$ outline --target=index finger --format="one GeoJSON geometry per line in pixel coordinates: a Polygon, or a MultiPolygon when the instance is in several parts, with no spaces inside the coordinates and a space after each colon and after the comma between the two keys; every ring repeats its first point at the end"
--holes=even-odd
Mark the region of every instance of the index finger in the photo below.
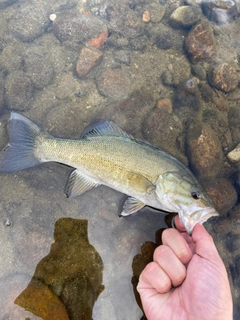
{"type": "Polygon", "coordinates": [[[192,251],[189,246],[189,245],[183,236],[178,230],[170,228],[163,231],[162,238],[162,243],[172,249],[172,250],[179,260],[184,264],[188,264],[192,257],[192,251]]]}

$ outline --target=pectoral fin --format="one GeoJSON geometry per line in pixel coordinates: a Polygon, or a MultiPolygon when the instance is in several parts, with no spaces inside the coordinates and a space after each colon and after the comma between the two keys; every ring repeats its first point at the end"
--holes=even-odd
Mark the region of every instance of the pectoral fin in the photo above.
{"type": "Polygon", "coordinates": [[[81,172],[76,169],[70,174],[68,182],[66,188],[66,193],[67,197],[74,197],[80,195],[86,191],[90,189],[99,185],[99,184],[92,179],[83,175],[81,172]]]}
{"type": "Polygon", "coordinates": [[[120,212],[120,216],[127,216],[138,211],[145,206],[145,204],[137,199],[133,197],[128,197],[123,206],[123,209],[121,213],[120,212]]]}

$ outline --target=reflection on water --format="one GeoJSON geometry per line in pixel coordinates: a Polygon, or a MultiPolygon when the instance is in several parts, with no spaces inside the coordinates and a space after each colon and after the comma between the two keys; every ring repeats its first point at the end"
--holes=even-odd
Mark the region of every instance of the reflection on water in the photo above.
{"type": "MultiPolygon", "coordinates": [[[[23,114],[57,137],[79,138],[80,132],[94,119],[111,119],[123,129],[137,137],[142,137],[172,154],[192,169],[205,186],[221,216],[206,224],[214,239],[227,267],[234,300],[234,320],[240,317],[239,248],[239,148],[235,148],[240,142],[240,78],[239,1],[220,1],[168,0],[164,1],[140,0],[72,0],[34,1],[0,0],[0,149],[8,142],[6,130],[7,119],[11,109],[23,114]]],[[[0,282],[1,292],[0,299],[1,319],[35,319],[44,318],[43,314],[34,316],[35,302],[42,302],[37,298],[25,299],[28,290],[40,290],[57,306],[66,310],[66,317],[74,319],[73,313],[78,309],[77,302],[84,294],[84,300],[90,302],[90,310],[101,290],[94,288],[91,276],[98,275],[97,287],[101,288],[100,275],[102,271],[104,289],[95,303],[92,317],[96,319],[137,320],[141,318],[142,313],[135,300],[133,288],[143,267],[149,261],[156,242],[154,238],[156,230],[165,227],[164,216],[147,208],[130,217],[121,219],[117,216],[121,195],[105,187],[95,188],[75,199],[65,199],[63,190],[71,169],[55,164],[48,164],[40,167],[9,175],[1,174],[0,187],[1,192],[0,209],[0,282]],[[85,231],[83,237],[70,236],[63,246],[57,237],[49,254],[55,223],[58,230],[78,229],[79,223],[85,231]],[[85,262],[92,260],[91,267],[85,267],[84,278],[81,267],[85,265],[77,258],[86,254],[85,262]],[[69,272],[60,274],[53,268],[64,261],[69,264],[63,269],[69,272]],[[86,219],[88,223],[88,237],[92,247],[87,243],[86,219]],[[99,262],[93,263],[91,252],[99,262]],[[85,240],[87,251],[81,251],[85,240]],[[92,297],[86,298],[90,288],[92,297]],[[68,303],[73,300],[73,311],[68,303]],[[103,272],[100,259],[97,253],[102,257],[103,272]]]]}

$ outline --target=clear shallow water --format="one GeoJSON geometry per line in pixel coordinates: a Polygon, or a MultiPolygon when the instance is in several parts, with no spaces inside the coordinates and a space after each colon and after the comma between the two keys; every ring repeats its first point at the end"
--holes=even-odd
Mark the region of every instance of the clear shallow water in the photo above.
{"type": "MultiPolygon", "coordinates": [[[[239,106],[239,87],[227,94],[213,88],[214,96],[204,97],[205,89],[191,98],[181,82],[192,77],[200,87],[209,82],[204,72],[209,71],[209,61],[200,61],[201,71],[195,72],[184,47],[184,41],[190,29],[172,28],[169,24],[170,13],[182,3],[173,1],[160,2],[146,1],[90,1],[63,1],[46,2],[30,1],[0,1],[0,68],[1,72],[0,85],[0,147],[4,146],[7,141],[6,127],[7,119],[11,110],[22,113],[56,136],[78,138],[81,132],[91,121],[101,118],[114,120],[124,129],[138,137],[143,137],[172,153],[184,162],[188,163],[185,145],[187,125],[203,111],[204,121],[210,124],[219,137],[224,156],[240,142],[240,130],[230,116],[239,106]],[[55,31],[48,16],[53,13],[67,17],[71,26],[55,31]],[[85,50],[87,40],[99,39],[107,27],[109,34],[104,45],[89,51],[85,50]],[[91,17],[87,22],[87,32],[83,32],[75,15],[80,12],[91,17]],[[158,99],[169,98],[173,105],[166,103],[167,113],[155,108],[158,99]],[[151,21],[143,23],[143,14],[150,13],[151,21]],[[79,60],[80,68],[75,68],[79,60]],[[216,102],[216,97],[220,98],[220,103],[216,102]]],[[[155,232],[166,226],[163,214],[146,209],[130,217],[120,219],[117,214],[122,195],[105,187],[94,188],[78,198],[66,199],[64,189],[71,169],[58,164],[47,164],[21,172],[1,176],[0,225],[0,285],[1,289],[0,306],[2,313],[0,319],[53,319],[53,315],[44,315],[42,310],[38,316],[23,309],[34,310],[54,306],[60,319],[83,319],[78,312],[79,299],[91,309],[94,303],[93,319],[141,319],[142,313],[136,302],[132,282],[132,265],[134,256],[141,252],[141,246],[145,241],[155,242],[155,232]],[[37,294],[37,288],[48,297],[42,301],[37,294]],[[64,314],[63,303],[68,310],[68,316],[64,314]],[[62,235],[58,238],[54,237],[56,230],[62,235]],[[46,286],[40,288],[36,279],[46,286]]],[[[206,224],[213,236],[228,269],[235,303],[235,319],[239,318],[239,281],[237,276],[239,268],[239,215],[223,213],[220,219],[206,224]]],[[[239,17],[227,24],[217,25],[210,21],[216,44],[214,62],[229,63],[239,69],[239,17]]],[[[230,178],[237,169],[225,160],[223,171],[218,175],[230,178]]],[[[189,3],[199,8],[199,3],[189,3]]],[[[208,19],[201,15],[203,22],[208,19]]],[[[149,246],[150,253],[154,245],[149,246]]]]}

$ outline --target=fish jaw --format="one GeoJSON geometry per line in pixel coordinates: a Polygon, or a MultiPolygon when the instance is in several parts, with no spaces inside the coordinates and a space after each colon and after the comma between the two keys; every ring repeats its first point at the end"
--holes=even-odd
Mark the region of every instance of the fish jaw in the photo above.
{"type": "Polygon", "coordinates": [[[210,218],[214,216],[218,216],[219,215],[217,211],[214,208],[210,207],[206,207],[208,208],[201,209],[190,214],[186,214],[183,210],[180,210],[178,213],[181,220],[185,228],[189,235],[191,235],[194,227],[197,223],[201,223],[202,224],[208,220],[210,218]]]}

